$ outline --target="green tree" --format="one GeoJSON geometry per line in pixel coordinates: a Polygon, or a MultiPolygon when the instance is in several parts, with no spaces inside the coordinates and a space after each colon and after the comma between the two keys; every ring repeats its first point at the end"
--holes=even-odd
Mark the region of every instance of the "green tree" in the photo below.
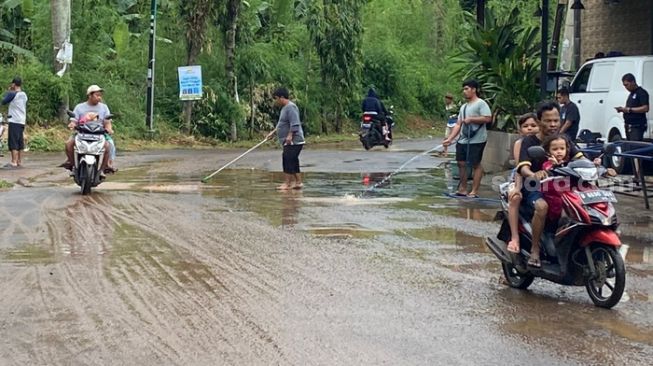
{"type": "MultiPolygon", "coordinates": [[[[492,10],[486,10],[485,23],[483,27],[476,25],[473,30],[464,40],[461,51],[453,60],[459,65],[458,74],[466,78],[476,78],[482,86],[484,96],[490,103],[495,114],[503,114],[494,127],[510,130],[515,128],[515,117],[532,109],[539,99],[539,92],[535,83],[536,78],[539,72],[539,54],[540,46],[538,41],[539,31],[536,27],[523,27],[519,21],[519,8],[514,8],[511,13],[502,18],[497,18],[492,10]]],[[[474,18],[470,15],[467,21],[474,22],[474,18]]]]}
{"type": "MultiPolygon", "coordinates": [[[[180,2],[180,12],[182,16],[185,29],[185,37],[187,49],[186,54],[186,65],[194,65],[207,39],[207,27],[209,23],[216,15],[217,3],[220,1],[212,0],[186,0],[180,2]]],[[[186,132],[191,132],[191,122],[193,106],[193,101],[184,101],[184,125],[186,132]]]]}
{"type": "MultiPolygon", "coordinates": [[[[227,90],[230,96],[238,103],[239,101],[237,97],[237,80],[235,70],[236,48],[236,34],[241,3],[241,0],[226,0],[226,13],[224,25],[225,33],[225,40],[224,44],[226,61],[225,64],[225,71],[227,79],[227,90]]],[[[231,132],[230,136],[232,141],[236,141],[238,136],[237,125],[238,121],[234,120],[231,121],[231,132]]]]}
{"type": "MultiPolygon", "coordinates": [[[[345,108],[352,99],[359,88],[360,74],[362,66],[361,57],[361,48],[363,28],[362,19],[363,2],[359,0],[316,0],[311,3],[307,21],[308,27],[320,61],[321,78],[324,92],[329,92],[322,99],[322,105],[334,111],[333,124],[336,132],[341,132],[345,108]]],[[[327,132],[326,125],[323,125],[322,132],[327,132]]]]}

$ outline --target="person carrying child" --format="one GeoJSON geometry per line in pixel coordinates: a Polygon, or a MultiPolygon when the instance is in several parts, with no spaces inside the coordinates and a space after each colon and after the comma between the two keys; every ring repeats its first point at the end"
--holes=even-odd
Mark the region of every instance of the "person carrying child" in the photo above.
{"type": "MultiPolygon", "coordinates": [[[[511,231],[511,239],[508,244],[507,251],[514,253],[520,253],[520,244],[518,228],[519,214],[519,209],[522,198],[521,190],[523,181],[521,175],[517,174],[514,168],[510,179],[511,183],[508,195],[509,202],[508,215],[508,220],[511,231]]],[[[523,138],[527,136],[534,135],[539,131],[539,127],[537,123],[537,117],[535,113],[528,113],[521,116],[518,121],[520,137],[515,143],[513,149],[513,157],[516,162],[518,161],[523,138]]]]}

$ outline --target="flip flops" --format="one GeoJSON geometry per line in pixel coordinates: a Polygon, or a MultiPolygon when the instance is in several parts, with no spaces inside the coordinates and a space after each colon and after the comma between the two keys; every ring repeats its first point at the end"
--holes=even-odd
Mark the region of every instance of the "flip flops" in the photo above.
{"type": "Polygon", "coordinates": [[[541,268],[541,262],[539,258],[532,258],[532,257],[528,260],[527,265],[530,267],[537,268],[541,268]]]}

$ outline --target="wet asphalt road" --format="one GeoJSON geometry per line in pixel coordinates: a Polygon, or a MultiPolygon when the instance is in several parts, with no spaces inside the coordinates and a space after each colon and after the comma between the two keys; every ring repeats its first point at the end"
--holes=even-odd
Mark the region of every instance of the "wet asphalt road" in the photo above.
{"type": "Polygon", "coordinates": [[[258,150],[218,175],[207,185],[198,181],[245,150],[184,150],[132,152],[118,156],[121,171],[95,190],[91,196],[82,197],[63,171],[52,168],[62,155],[29,154],[24,170],[0,171],[0,179],[23,183],[0,194],[0,364],[96,365],[101,364],[154,365],[260,364],[337,365],[501,365],[509,363],[539,365],[648,365],[653,356],[653,214],[640,211],[641,202],[623,196],[619,205],[624,241],[630,245],[627,257],[628,279],[625,299],[611,311],[595,308],[583,288],[559,286],[539,279],[525,292],[503,285],[499,263],[483,244],[483,236],[496,234],[498,223],[491,220],[498,206],[490,185],[484,185],[482,196],[491,199],[469,204],[442,196],[452,184],[439,158],[423,156],[375,190],[368,189],[414,155],[438,144],[436,140],[401,141],[388,150],[364,151],[354,144],[318,149],[308,146],[300,155],[307,185],[303,191],[277,192],[274,188],[281,182],[279,149],[258,150]]]}

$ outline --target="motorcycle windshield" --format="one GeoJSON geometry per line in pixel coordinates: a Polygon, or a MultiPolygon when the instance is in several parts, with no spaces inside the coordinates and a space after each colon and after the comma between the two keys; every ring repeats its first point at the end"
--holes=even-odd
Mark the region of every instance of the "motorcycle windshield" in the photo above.
{"type": "Polygon", "coordinates": [[[82,133],[95,134],[104,134],[105,130],[103,125],[101,122],[97,122],[93,121],[95,122],[89,122],[82,124],[77,127],[77,130],[82,133]]]}

